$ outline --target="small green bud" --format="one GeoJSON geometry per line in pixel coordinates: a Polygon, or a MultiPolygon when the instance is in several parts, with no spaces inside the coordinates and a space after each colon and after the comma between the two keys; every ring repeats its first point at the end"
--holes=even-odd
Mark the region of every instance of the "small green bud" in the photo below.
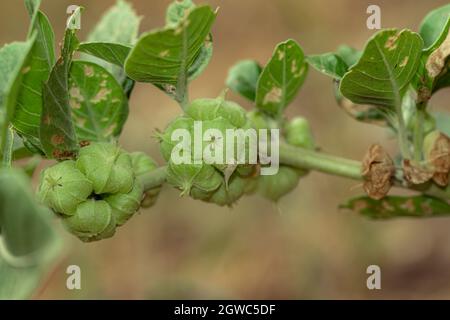
{"type": "Polygon", "coordinates": [[[259,193],[266,198],[273,201],[277,201],[283,196],[295,189],[298,184],[299,180],[299,174],[297,170],[293,168],[286,166],[280,166],[278,173],[275,175],[263,175],[259,177],[258,188],[259,193]]]}
{"type": "Polygon", "coordinates": [[[117,146],[109,143],[94,143],[81,149],[77,161],[77,167],[93,184],[94,191],[97,195],[108,193],[127,193],[132,189],[135,178],[131,161],[131,157],[117,146]]]}
{"type": "Polygon", "coordinates": [[[300,117],[296,117],[286,124],[285,129],[285,135],[287,143],[291,145],[308,149],[314,149],[315,147],[314,141],[310,127],[309,122],[304,118],[300,117]]]}
{"type": "Polygon", "coordinates": [[[105,234],[110,236],[114,233],[110,229],[115,229],[115,222],[114,224],[114,228],[112,226],[114,219],[110,205],[106,201],[100,200],[90,199],[78,205],[77,209],[74,215],[63,219],[63,223],[69,231],[78,237],[83,241],[99,240],[105,234]]]}
{"type": "Polygon", "coordinates": [[[130,219],[139,208],[143,197],[143,187],[142,183],[137,179],[133,188],[130,193],[124,194],[119,193],[111,195],[105,198],[105,201],[111,206],[113,215],[115,219],[117,225],[120,226],[130,219]]]}
{"type": "Polygon", "coordinates": [[[74,161],[68,160],[69,161],[64,161],[46,169],[41,174],[40,183],[37,195],[40,200],[44,204],[52,209],[56,212],[66,215],[73,215],[75,212],[79,204],[87,199],[93,193],[93,185],[76,167],[74,161]]]}

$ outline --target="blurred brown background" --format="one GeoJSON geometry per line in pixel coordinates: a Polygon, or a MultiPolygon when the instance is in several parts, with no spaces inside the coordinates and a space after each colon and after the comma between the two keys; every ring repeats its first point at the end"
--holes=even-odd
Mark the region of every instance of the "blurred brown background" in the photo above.
{"type": "MultiPolygon", "coordinates": [[[[336,209],[340,202],[363,192],[356,182],[313,172],[301,182],[298,188],[275,205],[257,196],[244,198],[232,209],[218,207],[179,197],[177,191],[166,186],[156,206],[136,216],[120,230],[113,239],[86,245],[68,236],[66,256],[34,298],[139,299],[164,298],[287,298],[291,299],[312,298],[450,298],[450,219],[416,220],[406,219],[382,222],[369,221],[353,213],[336,209]],[[82,272],[82,290],[67,291],[65,269],[70,264],[80,265],[82,272]],[[382,290],[369,291],[366,287],[366,267],[371,264],[380,265],[382,273],[382,290]]],[[[366,7],[377,3],[382,9],[382,26],[417,29],[423,16],[433,8],[443,5],[447,1],[411,0],[387,1],[335,0],[308,1],[290,0],[209,0],[211,6],[221,6],[214,29],[214,56],[207,70],[191,87],[191,97],[215,97],[223,88],[228,69],[236,60],[254,58],[265,64],[276,44],[288,38],[296,39],[307,54],[331,51],[343,42],[361,49],[373,31],[366,29],[366,7]]],[[[346,116],[335,104],[329,79],[312,70],[297,99],[288,109],[289,115],[300,114],[310,118],[317,142],[325,151],[359,160],[371,142],[380,142],[394,150],[395,144],[384,131],[373,126],[363,125],[346,116]]],[[[151,85],[138,84],[131,100],[131,113],[121,141],[129,151],[144,150],[161,161],[156,143],[152,138],[154,128],[161,128],[180,111],[176,104],[151,85]]],[[[43,0],[42,10],[50,17],[56,32],[57,39],[61,39],[67,17],[65,12],[68,5],[77,4],[85,7],[80,38],[84,38],[104,10],[113,4],[115,0],[43,0]]],[[[28,26],[28,16],[21,0],[0,2],[0,43],[24,39],[28,26]]],[[[163,25],[167,0],[131,0],[139,15],[143,16],[141,32],[163,25]]],[[[433,99],[431,108],[444,110],[448,103],[449,92],[444,90],[433,99]]],[[[229,95],[249,108],[249,104],[234,95],[229,95]]]]}

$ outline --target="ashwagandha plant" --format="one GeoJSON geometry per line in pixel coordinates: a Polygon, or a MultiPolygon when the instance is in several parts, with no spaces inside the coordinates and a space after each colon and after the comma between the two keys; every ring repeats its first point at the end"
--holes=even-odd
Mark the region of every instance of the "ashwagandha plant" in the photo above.
{"type": "MultiPolygon", "coordinates": [[[[218,13],[207,5],[197,6],[190,0],[176,1],[168,7],[165,27],[138,35],[140,19],[129,4],[121,0],[105,14],[85,41],[78,40],[75,27],[83,9],[78,7],[70,17],[57,54],[52,25],[40,8],[40,0],[24,0],[31,22],[26,40],[5,45],[0,52],[0,298],[22,298],[30,294],[61,248],[61,241],[53,226],[53,218],[57,216],[69,232],[86,242],[112,237],[142,206],[151,207],[155,202],[163,184],[168,183],[190,197],[222,206],[231,206],[244,195],[257,193],[275,202],[295,188],[304,175],[313,170],[362,181],[366,195],[346,201],[340,205],[372,218],[430,217],[450,214],[450,191],[448,187],[450,167],[450,116],[430,112],[427,104],[435,92],[450,85],[449,57],[450,53],[450,4],[437,9],[425,16],[418,33],[408,30],[386,29],[373,34],[362,51],[341,45],[336,52],[306,56],[296,40],[288,40],[277,45],[270,60],[264,66],[253,60],[241,61],[231,68],[225,85],[250,101],[253,110],[247,111],[227,97],[226,90],[218,98],[206,98],[189,101],[188,85],[207,67],[213,53],[212,27],[218,13]],[[308,121],[301,117],[286,119],[284,111],[293,101],[305,80],[310,67],[331,78],[330,89],[340,107],[356,120],[385,127],[398,138],[399,154],[389,155],[381,145],[368,143],[368,151],[358,162],[320,152],[313,139],[308,121]],[[277,129],[281,130],[280,167],[276,175],[259,175],[266,162],[219,165],[203,160],[188,164],[178,164],[170,158],[176,144],[170,139],[176,129],[194,130],[196,120],[206,127],[222,132],[228,129],[277,129]],[[179,103],[182,113],[156,134],[166,164],[159,166],[148,156],[140,152],[128,153],[117,143],[129,111],[128,104],[135,82],[151,83],[179,103]],[[54,159],[55,163],[42,171],[36,195],[30,191],[30,177],[42,159],[54,159]],[[390,196],[391,186],[416,191],[414,196],[390,196]]],[[[222,148],[214,136],[201,147],[222,148]]]]}

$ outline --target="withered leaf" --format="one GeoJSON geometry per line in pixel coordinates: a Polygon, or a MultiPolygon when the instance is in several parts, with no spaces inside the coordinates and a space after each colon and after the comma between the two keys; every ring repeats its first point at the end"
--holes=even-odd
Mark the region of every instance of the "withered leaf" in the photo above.
{"type": "Polygon", "coordinates": [[[433,181],[440,186],[447,186],[449,182],[450,162],[450,138],[446,135],[440,132],[437,132],[433,134],[430,146],[426,156],[428,163],[432,166],[434,170],[433,181]]]}
{"type": "Polygon", "coordinates": [[[381,199],[386,196],[392,185],[392,178],[395,173],[395,167],[393,161],[383,147],[377,144],[373,144],[369,149],[365,155],[362,164],[362,175],[365,181],[364,182],[363,187],[368,196],[377,200],[381,199]]]}

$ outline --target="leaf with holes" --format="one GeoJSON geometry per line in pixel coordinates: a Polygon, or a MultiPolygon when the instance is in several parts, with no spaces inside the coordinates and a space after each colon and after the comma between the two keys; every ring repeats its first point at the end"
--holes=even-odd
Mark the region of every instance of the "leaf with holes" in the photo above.
{"type": "Polygon", "coordinates": [[[226,81],[226,85],[234,92],[238,93],[244,97],[252,101],[255,101],[256,95],[256,88],[259,77],[262,71],[262,68],[259,63],[253,60],[244,60],[235,64],[229,71],[228,76],[226,81]]]}
{"type": "Polygon", "coordinates": [[[71,109],[69,103],[69,87],[68,87],[70,67],[72,62],[72,55],[78,43],[74,30],[66,29],[61,56],[52,70],[49,79],[44,85],[43,95],[44,101],[41,119],[40,136],[42,146],[45,153],[49,158],[63,159],[72,158],[78,150],[78,143],[71,115],[71,109]]]}
{"type": "Polygon", "coordinates": [[[346,73],[341,82],[340,89],[342,95],[354,103],[359,104],[370,104],[387,107],[400,106],[403,94],[405,93],[418,67],[423,45],[423,42],[419,35],[408,30],[399,31],[392,29],[379,31],[369,40],[359,61],[346,73]]]}
{"type": "Polygon", "coordinates": [[[163,90],[177,101],[183,103],[187,97],[187,87],[190,73],[192,77],[192,67],[196,62],[209,35],[211,27],[215,19],[216,15],[209,6],[201,6],[192,10],[187,17],[174,27],[169,27],[144,34],[139,40],[128,57],[125,64],[125,70],[129,77],[136,81],[147,82],[151,83],[163,90]]]}
{"type": "Polygon", "coordinates": [[[121,86],[113,76],[102,67],[92,62],[80,61],[73,61],[71,68],[69,84],[70,103],[77,136],[80,141],[108,141],[120,134],[123,126],[128,115],[128,100],[125,96],[121,86]]]}
{"type": "Polygon", "coordinates": [[[16,110],[12,121],[14,128],[34,144],[39,147],[39,128],[43,102],[42,97],[43,85],[47,80],[55,62],[54,33],[51,25],[45,14],[38,10],[38,4],[29,3],[30,15],[32,19],[31,32],[36,32],[37,38],[31,52],[31,57],[25,69],[18,97],[16,110]]]}
{"type": "Polygon", "coordinates": [[[340,206],[340,208],[350,209],[370,218],[377,219],[385,219],[401,217],[425,217],[447,216],[450,215],[450,205],[446,202],[437,198],[424,195],[419,196],[406,197],[398,196],[388,196],[378,201],[365,196],[358,197],[350,200],[340,206]]]}
{"type": "Polygon", "coordinates": [[[344,60],[336,54],[332,53],[324,53],[326,54],[311,55],[306,58],[308,63],[314,68],[318,71],[335,79],[341,79],[347,71],[348,67],[344,60]]]}
{"type": "Polygon", "coordinates": [[[293,40],[289,40],[279,44],[276,48],[271,59],[264,68],[258,80],[256,95],[256,106],[261,110],[274,116],[279,116],[290,103],[295,98],[307,75],[308,65],[306,64],[304,54],[300,46],[293,40]]]}

